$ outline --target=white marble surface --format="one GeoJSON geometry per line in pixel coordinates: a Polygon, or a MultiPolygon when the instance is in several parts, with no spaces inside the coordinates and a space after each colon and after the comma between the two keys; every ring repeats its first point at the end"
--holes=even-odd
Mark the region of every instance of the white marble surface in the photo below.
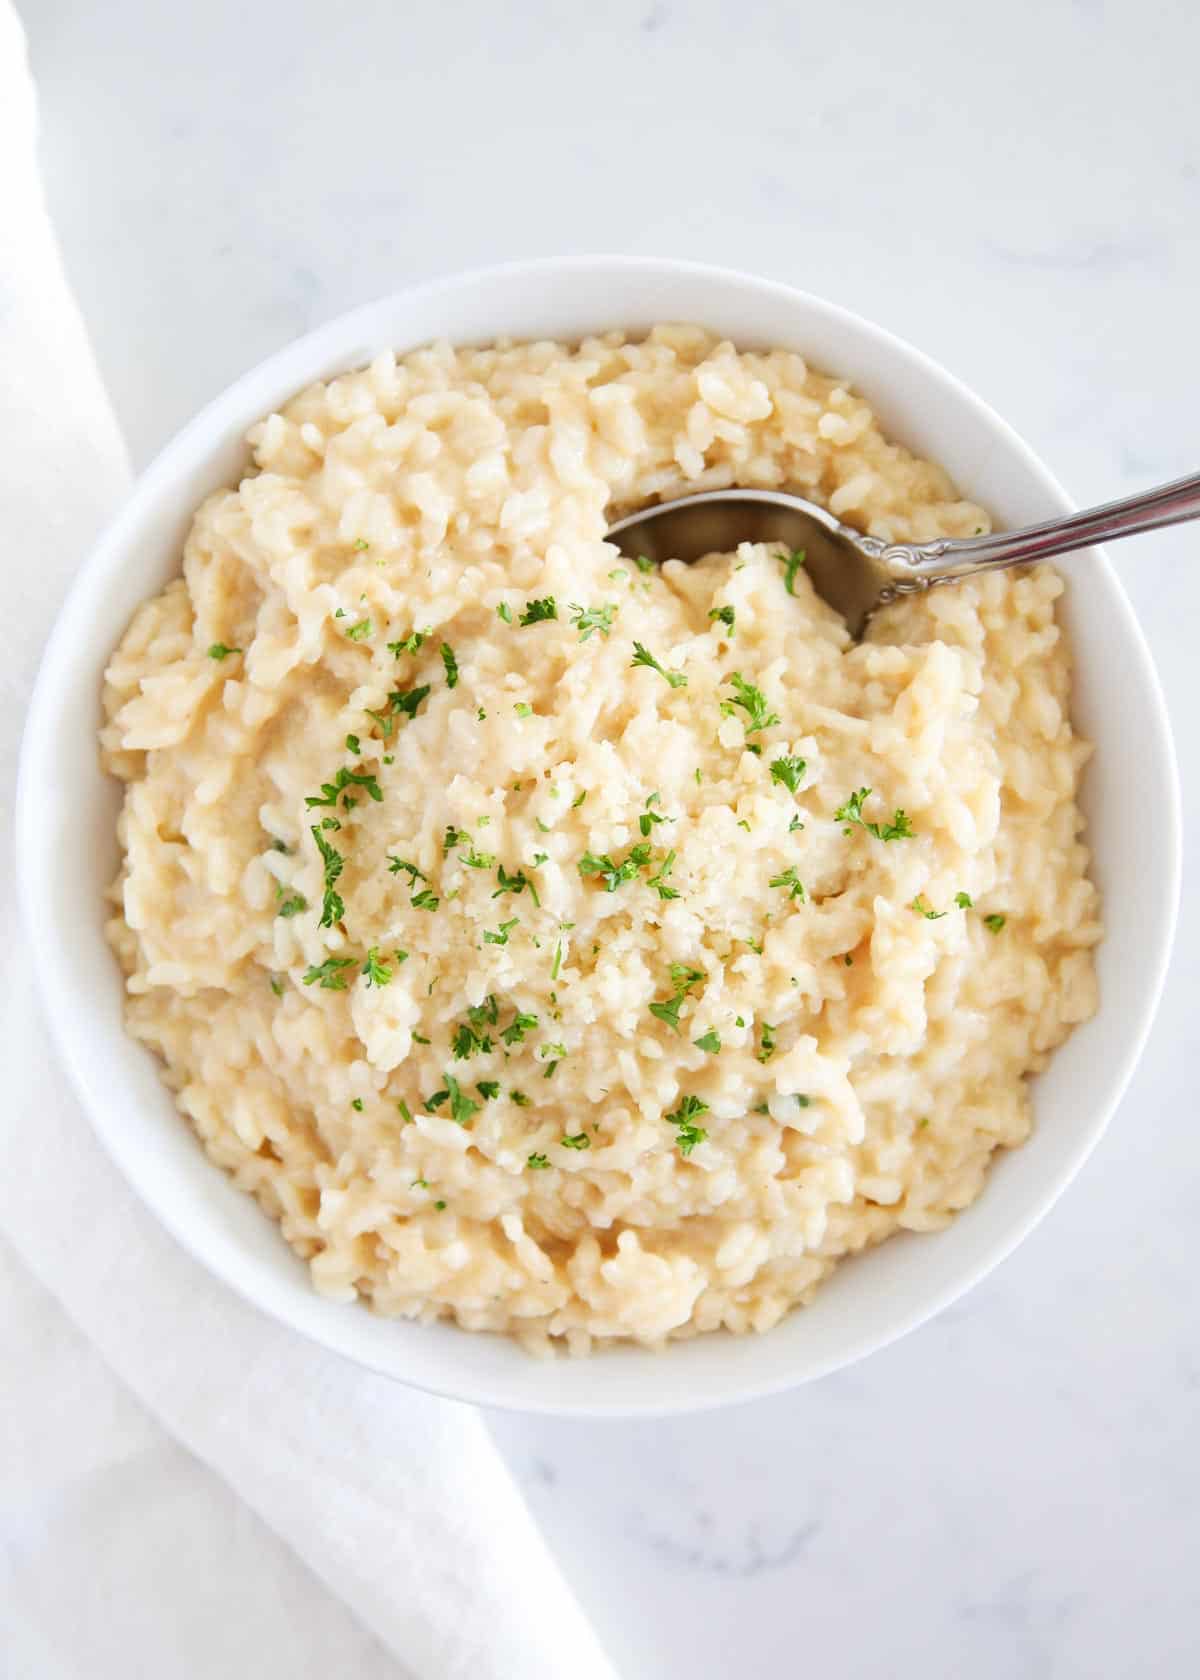
{"type": "MultiPolygon", "coordinates": [[[[135,457],[143,462],[184,418],[246,365],[332,313],[417,277],[509,256],[602,249],[690,256],[757,270],[835,298],[910,337],[978,388],[1022,431],[1082,500],[1129,489],[1197,466],[1200,135],[1194,93],[1200,14],[1185,0],[1145,8],[1103,0],[841,5],[609,0],[587,11],[565,5],[296,0],[165,5],[158,0],[24,0],[44,114],[44,164],[67,261],[135,457]]],[[[764,1677],[810,1669],[845,1680],[920,1673],[988,1680],[1192,1675],[1200,1665],[1195,1569],[1200,1531],[1199,1141],[1194,1058],[1200,900],[1189,876],[1170,988],[1146,1058],[1105,1144],[1045,1226],[968,1301],[866,1365],[787,1398],[697,1420],[598,1427],[498,1417],[494,1432],[628,1679],[764,1677]]],[[[1188,816],[1196,816],[1200,537],[1184,532],[1120,551],[1176,718],[1188,816]]]]}

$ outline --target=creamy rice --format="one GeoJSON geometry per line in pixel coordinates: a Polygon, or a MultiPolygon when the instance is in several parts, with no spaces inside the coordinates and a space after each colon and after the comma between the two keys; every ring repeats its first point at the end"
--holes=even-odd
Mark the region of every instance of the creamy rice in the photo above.
{"type": "Polygon", "coordinates": [[[785,554],[760,546],[644,575],[601,541],[611,518],[654,497],[733,484],[793,487],[886,539],[968,535],[988,522],[937,469],[884,440],[865,402],[791,353],[743,354],[696,328],[662,327],[643,339],[426,349],[311,388],[251,431],[252,472],[201,506],[186,542],[183,575],[138,612],[106,673],[104,761],[126,784],[111,936],[127,976],[129,1029],[161,1056],[167,1082],[209,1154],[274,1217],[324,1293],[394,1314],[516,1334],[532,1347],[770,1328],[843,1257],[898,1230],[935,1231],[980,1193],[992,1153],[1029,1135],[1028,1077],[1097,1003],[1091,949],[1101,933],[1075,796],[1087,746],[1073,735],[1054,571],[997,574],[893,607],[857,648],[785,554]]]}

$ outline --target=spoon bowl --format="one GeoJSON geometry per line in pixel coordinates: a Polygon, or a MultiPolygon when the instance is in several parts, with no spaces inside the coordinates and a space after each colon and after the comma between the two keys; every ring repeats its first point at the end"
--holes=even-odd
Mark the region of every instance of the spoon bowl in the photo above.
{"type": "Polygon", "coordinates": [[[706,492],[659,503],[626,516],[611,526],[606,537],[628,558],[659,563],[671,558],[690,563],[710,553],[730,553],[741,541],[780,542],[801,555],[815,592],[843,617],[854,640],[860,639],[873,612],[901,595],[960,580],[980,572],[1015,566],[1200,517],[1200,473],[1118,501],[1019,529],[961,540],[940,539],[924,544],[889,543],[852,529],[819,505],[787,492],[741,488],[706,492]]]}

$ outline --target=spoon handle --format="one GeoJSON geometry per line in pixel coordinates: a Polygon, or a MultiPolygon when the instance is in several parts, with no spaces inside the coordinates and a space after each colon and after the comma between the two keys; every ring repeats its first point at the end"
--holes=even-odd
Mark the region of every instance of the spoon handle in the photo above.
{"type": "Polygon", "coordinates": [[[1194,474],[1137,495],[1016,530],[965,540],[943,540],[921,545],[897,545],[884,551],[881,559],[895,566],[898,580],[908,575],[923,584],[964,577],[973,573],[1042,560],[1091,545],[1200,518],[1200,474],[1194,474]]]}

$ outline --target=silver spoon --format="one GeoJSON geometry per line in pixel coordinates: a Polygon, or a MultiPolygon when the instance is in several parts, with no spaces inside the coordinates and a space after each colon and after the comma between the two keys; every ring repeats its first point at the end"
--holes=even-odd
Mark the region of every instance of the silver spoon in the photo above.
{"type": "Polygon", "coordinates": [[[1041,560],[1097,543],[1200,518],[1200,473],[1116,502],[1019,529],[963,540],[940,539],[924,544],[887,543],[849,528],[821,506],[782,491],[737,488],[685,496],[645,508],[612,524],[606,536],[626,557],[660,563],[671,558],[690,563],[712,552],[731,552],[742,541],[785,543],[792,552],[803,550],[806,571],[818,595],[843,616],[853,637],[859,640],[873,611],[900,596],[988,571],[1041,560]]]}

